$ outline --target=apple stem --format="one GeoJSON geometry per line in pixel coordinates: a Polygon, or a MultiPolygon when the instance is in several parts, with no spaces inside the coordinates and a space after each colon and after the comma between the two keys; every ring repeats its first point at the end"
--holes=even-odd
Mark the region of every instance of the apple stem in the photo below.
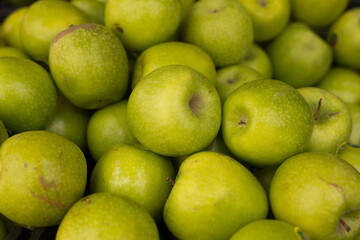
{"type": "Polygon", "coordinates": [[[172,178],[168,177],[165,179],[172,184],[173,187],[175,184],[175,182],[172,178]]]}
{"type": "Polygon", "coordinates": [[[351,228],[346,224],[345,220],[341,218],[340,220],[340,224],[344,227],[347,232],[350,232],[351,230],[351,228]]]}
{"type": "Polygon", "coordinates": [[[317,120],[318,120],[318,116],[317,116],[320,110],[320,109],[322,102],[322,98],[320,98],[318,102],[317,107],[314,113],[314,119],[317,120]]]}

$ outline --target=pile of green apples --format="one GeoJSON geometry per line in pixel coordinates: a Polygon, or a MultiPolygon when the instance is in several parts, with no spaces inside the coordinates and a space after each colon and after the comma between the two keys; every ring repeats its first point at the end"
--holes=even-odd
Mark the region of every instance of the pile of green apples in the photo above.
{"type": "Polygon", "coordinates": [[[0,239],[5,239],[12,226],[30,229],[56,227],[56,240],[172,239],[217,240],[360,240],[360,6],[349,8],[349,0],[70,0],[24,1],[28,4],[10,13],[0,25],[0,239]]]}

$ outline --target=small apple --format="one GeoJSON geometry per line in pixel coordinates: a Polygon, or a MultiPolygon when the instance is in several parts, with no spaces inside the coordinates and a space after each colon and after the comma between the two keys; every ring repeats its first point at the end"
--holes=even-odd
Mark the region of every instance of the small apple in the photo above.
{"type": "Polygon", "coordinates": [[[104,25],[105,23],[104,19],[105,3],[100,1],[88,0],[72,0],[71,3],[72,4],[84,12],[92,23],[95,23],[104,25]]]}
{"type": "Polygon", "coordinates": [[[251,172],[235,160],[223,154],[212,152],[199,152],[186,159],[181,165],[173,187],[164,207],[164,220],[168,228],[174,236],[180,239],[228,239],[241,227],[253,221],[266,218],[268,208],[268,202],[264,189],[251,172]]]}
{"type": "Polygon", "coordinates": [[[201,150],[208,146],[215,138],[219,130],[221,122],[221,102],[215,87],[204,75],[189,67],[181,65],[172,65],[159,68],[146,76],[139,82],[130,95],[128,103],[128,119],[131,132],[140,143],[152,151],[159,154],[173,157],[187,155],[201,150]]]}
{"type": "Polygon", "coordinates": [[[135,202],[123,196],[107,192],[102,192],[89,195],[76,202],[64,217],[58,229],[56,236],[56,240],[75,240],[84,239],[93,240],[97,239],[108,240],[139,239],[158,240],[159,236],[158,230],[154,221],[148,212],[142,207],[135,202]]]}
{"type": "Polygon", "coordinates": [[[360,146],[345,142],[345,143],[340,146],[336,152],[336,156],[348,162],[360,172],[360,146]]]}
{"type": "Polygon", "coordinates": [[[2,24],[2,26],[1,30],[4,37],[4,39],[7,44],[8,45],[19,49],[23,49],[23,47],[20,34],[20,30],[23,19],[28,9],[28,7],[22,7],[15,10],[7,16],[2,24]]]}
{"type": "Polygon", "coordinates": [[[0,147],[2,144],[9,136],[6,128],[2,121],[0,119],[0,147]]]}
{"type": "Polygon", "coordinates": [[[359,239],[360,235],[360,197],[360,174],[355,168],[345,161],[336,157],[332,154],[320,152],[308,152],[291,157],[283,162],[277,170],[273,178],[270,189],[270,200],[271,208],[276,219],[298,226],[314,240],[325,240],[359,239]]]}
{"type": "Polygon", "coordinates": [[[306,100],[312,109],[314,122],[314,129],[311,137],[307,145],[307,151],[336,153],[335,152],[340,144],[349,139],[352,125],[350,111],[344,102],[338,97],[328,91],[315,87],[307,87],[303,88],[299,88],[298,91],[306,100]]]}
{"type": "Polygon", "coordinates": [[[18,48],[12,47],[0,47],[0,57],[16,57],[20,58],[29,59],[29,56],[22,50],[18,48]]]}
{"type": "Polygon", "coordinates": [[[348,108],[349,108],[352,120],[352,127],[349,139],[349,142],[356,145],[360,145],[360,107],[359,105],[351,104],[347,104],[348,108]]]}
{"type": "Polygon", "coordinates": [[[290,85],[277,80],[256,80],[247,83],[241,86],[228,96],[225,102],[223,109],[222,131],[225,143],[231,152],[241,160],[256,166],[269,166],[279,164],[292,155],[305,151],[306,145],[310,138],[313,130],[314,122],[310,107],[302,96],[290,85]]]}

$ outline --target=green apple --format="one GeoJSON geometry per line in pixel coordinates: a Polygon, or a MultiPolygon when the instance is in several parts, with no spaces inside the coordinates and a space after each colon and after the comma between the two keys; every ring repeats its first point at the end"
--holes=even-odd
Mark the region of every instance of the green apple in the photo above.
{"type": "Polygon", "coordinates": [[[55,112],[57,104],[57,95],[56,88],[49,74],[40,66],[32,61],[20,58],[8,57],[2,57],[0,60],[0,118],[11,133],[16,133],[29,130],[34,130],[43,128],[55,112]]]}
{"type": "Polygon", "coordinates": [[[195,2],[190,10],[183,27],[182,38],[185,42],[188,42],[198,46],[208,53],[213,60],[216,66],[220,67],[237,63],[243,58],[253,42],[253,28],[251,18],[244,7],[236,0],[204,0],[195,2]]]}
{"type": "Polygon", "coordinates": [[[329,45],[306,25],[300,22],[298,22],[289,24],[285,30],[268,45],[267,52],[272,64],[274,74],[274,78],[290,84],[296,88],[310,86],[316,84],[326,73],[329,69],[332,62],[332,52],[329,45]]]}
{"type": "Polygon", "coordinates": [[[262,42],[270,40],[280,34],[286,26],[289,21],[291,8],[290,7],[290,0],[237,0],[242,3],[250,15],[251,17],[254,29],[254,40],[257,42],[262,42]]]}
{"type": "Polygon", "coordinates": [[[235,160],[223,154],[212,152],[199,152],[186,159],[181,165],[173,187],[164,208],[164,220],[167,226],[173,235],[180,239],[228,239],[240,228],[246,224],[253,221],[265,218],[268,210],[268,201],[264,190],[261,185],[251,173],[251,172],[235,160]]]}
{"type": "Polygon", "coordinates": [[[16,57],[20,58],[29,59],[29,56],[22,50],[18,48],[12,47],[0,47],[0,57],[16,57]]]}
{"type": "Polygon", "coordinates": [[[125,94],[128,83],[128,64],[127,55],[121,42],[113,32],[104,26],[96,24],[84,24],[71,27],[57,35],[51,45],[49,56],[49,64],[52,75],[57,86],[64,95],[76,106],[87,109],[97,109],[120,100],[125,94]]]}
{"type": "Polygon", "coordinates": [[[251,68],[258,72],[264,76],[264,78],[271,79],[272,77],[272,66],[269,58],[267,54],[259,45],[255,44],[253,44],[248,51],[244,58],[237,63],[239,64],[251,68]]]}
{"type": "Polygon", "coordinates": [[[214,140],[219,130],[221,122],[221,102],[215,87],[204,75],[189,67],[181,65],[172,65],[159,68],[146,76],[139,82],[130,95],[128,105],[128,117],[130,129],[137,140],[143,145],[152,151],[159,154],[173,157],[187,155],[202,150],[214,140]]]}
{"type": "Polygon", "coordinates": [[[215,66],[212,60],[207,53],[206,53],[198,47],[194,45],[182,42],[167,42],[158,44],[147,49],[139,55],[136,61],[132,83],[132,88],[134,88],[139,81],[145,76],[156,69],[163,66],[172,65],[183,65],[188,66],[198,71],[208,78],[209,81],[215,84],[216,78],[216,71],[215,66]]]}
{"type": "Polygon", "coordinates": [[[46,125],[43,130],[45,130],[59,134],[65,136],[76,144],[84,151],[87,149],[87,127],[90,117],[90,112],[75,106],[68,100],[59,92],[58,95],[58,99],[57,108],[56,112],[52,118],[46,125]]]}
{"type": "Polygon", "coordinates": [[[104,17],[105,7],[105,3],[99,1],[89,0],[73,0],[70,2],[84,12],[92,23],[102,24],[103,25],[105,24],[104,17]]]}
{"type": "Polygon", "coordinates": [[[21,38],[24,50],[33,58],[38,61],[42,61],[47,62],[51,43],[57,34],[72,25],[84,24],[89,22],[89,20],[85,14],[79,9],[66,1],[55,0],[51,1],[36,1],[31,5],[25,14],[20,29],[21,38]]]}
{"type": "Polygon", "coordinates": [[[262,75],[256,71],[248,67],[238,64],[234,64],[236,65],[232,65],[218,69],[217,72],[216,82],[215,86],[219,94],[222,103],[223,105],[227,97],[235,90],[242,85],[248,82],[259,79],[265,79],[262,75]]]}
{"type": "Polygon", "coordinates": [[[270,187],[270,201],[271,207],[276,219],[284,221],[299,227],[303,230],[314,240],[326,240],[359,239],[360,235],[360,226],[359,222],[360,216],[360,174],[355,168],[345,161],[340,159],[329,153],[313,152],[309,152],[294,156],[286,160],[278,169],[275,174],[270,187]]]}
{"type": "Polygon", "coordinates": [[[175,171],[170,159],[159,155],[150,151],[145,150],[140,147],[125,144],[115,146],[105,153],[96,164],[91,176],[90,189],[91,193],[100,192],[112,192],[126,196],[133,200],[145,208],[155,220],[160,221],[162,217],[163,208],[172,188],[172,184],[167,179],[175,179],[175,171]]]}
{"type": "Polygon", "coordinates": [[[342,99],[345,103],[360,104],[360,74],[352,69],[341,67],[332,67],[329,71],[321,80],[317,85],[320,88],[324,89],[333,93],[342,99]]]}
{"type": "Polygon", "coordinates": [[[179,0],[150,0],[146,1],[138,0],[108,0],[105,9],[105,22],[106,26],[115,31],[123,43],[126,49],[131,52],[141,52],[150,47],[159,43],[167,41],[175,34],[180,24],[182,15],[182,6],[179,0]]]}
{"type": "Polygon", "coordinates": [[[236,90],[226,99],[223,110],[222,131],[225,143],[231,152],[240,159],[255,166],[267,166],[279,164],[292,155],[299,153],[304,152],[306,148],[306,144],[310,139],[313,130],[314,122],[312,113],[310,107],[302,96],[292,87],[288,84],[277,80],[256,80],[247,83],[241,86],[236,90]]]}
{"type": "Polygon", "coordinates": [[[350,143],[346,143],[346,142],[340,146],[336,152],[336,156],[348,162],[360,172],[360,146],[358,145],[354,145],[350,143]]]}
{"type": "Polygon", "coordinates": [[[107,192],[92,194],[81,199],[71,208],[65,216],[60,225],[56,235],[56,240],[77,240],[81,239],[94,240],[98,239],[107,240],[139,239],[158,240],[159,236],[158,230],[154,221],[148,212],[142,207],[133,201],[123,196],[107,192]]]}
{"type": "Polygon", "coordinates": [[[20,34],[20,30],[23,19],[28,9],[28,7],[22,7],[15,10],[6,17],[2,25],[2,33],[4,36],[5,41],[7,45],[21,49],[23,49],[23,47],[20,34]]]}
{"type": "Polygon", "coordinates": [[[360,7],[356,7],[348,10],[339,17],[332,25],[328,32],[328,41],[332,47],[334,54],[334,60],[339,64],[353,69],[359,71],[360,69],[360,54],[356,54],[360,51],[360,30],[359,23],[360,11],[360,7]]]}
{"type": "Polygon", "coordinates": [[[290,0],[291,4],[292,15],[295,20],[303,22],[311,27],[316,28],[320,28],[325,27],[329,25],[338,18],[348,5],[349,0],[315,0],[317,1],[309,0],[290,0]]]}
{"type": "Polygon", "coordinates": [[[278,165],[273,166],[259,168],[255,168],[253,173],[255,177],[256,177],[263,187],[268,195],[269,195],[270,187],[272,179],[278,167],[278,165]]]}
{"type": "Polygon", "coordinates": [[[127,100],[123,100],[113,104],[100,109],[93,114],[90,119],[88,124],[87,131],[87,141],[90,152],[94,160],[96,161],[106,152],[116,145],[125,144],[130,144],[137,143],[136,139],[131,132],[129,126],[127,111],[127,100]]]}
{"type": "Polygon", "coordinates": [[[255,240],[253,239],[260,240],[307,240],[308,238],[304,232],[298,227],[292,225],[288,223],[282,221],[270,219],[260,220],[252,222],[243,227],[236,232],[229,240],[255,240]]]}
{"type": "Polygon", "coordinates": [[[87,171],[86,160],[83,153],[74,143],[63,137],[57,134],[46,131],[28,131],[14,135],[6,140],[2,145],[0,151],[0,211],[4,216],[17,223],[29,227],[45,227],[59,224],[64,215],[77,200],[81,198],[85,191],[87,171]]]}
{"type": "Polygon", "coordinates": [[[344,102],[338,97],[328,91],[315,87],[306,87],[298,89],[298,91],[306,100],[312,109],[314,122],[314,129],[311,137],[307,145],[307,151],[318,152],[316,151],[334,153],[340,144],[349,139],[352,125],[350,111],[344,102]]]}
{"type": "Polygon", "coordinates": [[[349,139],[349,142],[353,144],[360,145],[360,105],[351,104],[347,104],[348,108],[349,108],[352,120],[352,127],[349,139]]]}
{"type": "Polygon", "coordinates": [[[2,121],[0,119],[0,147],[2,144],[9,136],[6,128],[2,121]]]}

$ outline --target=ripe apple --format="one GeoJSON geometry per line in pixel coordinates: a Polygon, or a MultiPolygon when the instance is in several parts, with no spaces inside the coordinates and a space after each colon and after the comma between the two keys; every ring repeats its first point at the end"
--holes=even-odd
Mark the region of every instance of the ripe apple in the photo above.
{"type": "Polygon", "coordinates": [[[215,84],[216,78],[216,71],[215,66],[212,60],[207,53],[206,53],[198,47],[194,45],[188,43],[180,42],[167,42],[158,44],[147,49],[139,55],[136,61],[134,71],[132,82],[132,88],[134,88],[139,81],[145,76],[156,69],[163,66],[172,65],[183,65],[188,66],[198,71],[208,78],[209,81],[215,84]]]}
{"type": "Polygon", "coordinates": [[[127,100],[123,100],[121,101],[110,105],[100,109],[93,114],[90,119],[87,128],[87,141],[90,152],[94,160],[96,161],[106,152],[116,145],[125,144],[132,144],[138,142],[131,132],[129,126],[128,118],[127,113],[127,100]]]}
{"type": "Polygon", "coordinates": [[[29,59],[29,56],[22,50],[18,48],[12,47],[0,47],[0,57],[16,57],[20,58],[29,59]]]}
{"type": "Polygon", "coordinates": [[[154,221],[148,212],[142,207],[133,201],[123,196],[107,192],[102,192],[89,195],[76,202],[72,208],[66,214],[60,225],[56,235],[56,240],[73,240],[86,239],[93,240],[97,239],[108,240],[139,239],[158,240],[159,236],[158,230],[154,221]]]}
{"type": "Polygon", "coordinates": [[[104,26],[96,24],[84,24],[70,27],[66,30],[59,33],[54,40],[51,45],[49,56],[49,64],[52,75],[56,84],[63,94],[76,106],[87,109],[97,109],[120,100],[125,94],[128,83],[128,64],[127,55],[121,42],[113,32],[104,26]]]}
{"type": "Polygon", "coordinates": [[[314,85],[324,76],[329,69],[332,62],[332,52],[330,46],[319,36],[303,23],[299,22],[295,22],[288,25],[283,32],[272,41],[270,43],[266,49],[272,64],[274,74],[274,78],[290,84],[296,88],[314,85]]]}
{"type": "Polygon", "coordinates": [[[308,238],[304,232],[298,227],[292,225],[288,223],[282,221],[270,219],[260,220],[252,222],[241,228],[229,239],[232,240],[255,240],[253,239],[260,240],[307,240],[308,238]]]}
{"type": "Polygon", "coordinates": [[[150,0],[146,1],[138,0],[108,0],[105,9],[105,22],[106,26],[115,31],[128,51],[133,52],[141,52],[150,47],[159,43],[167,41],[175,34],[181,22],[182,6],[179,0],[150,0]]]}
{"type": "Polygon", "coordinates": [[[91,0],[72,0],[71,3],[72,4],[84,12],[92,23],[95,23],[103,25],[105,24],[104,18],[105,4],[104,2],[91,0]]]}
{"type": "Polygon", "coordinates": [[[256,80],[247,83],[241,86],[226,98],[223,110],[222,131],[225,143],[231,152],[240,159],[250,164],[257,166],[267,166],[279,164],[292,155],[305,151],[306,145],[311,136],[314,124],[312,113],[310,107],[302,96],[290,85],[280,81],[274,80],[256,80]]]}
{"type": "Polygon", "coordinates": [[[5,126],[1,120],[0,121],[0,147],[4,141],[9,137],[8,134],[7,130],[5,126]]]}
{"type": "Polygon", "coordinates": [[[285,28],[289,21],[290,17],[290,1],[288,0],[237,0],[242,3],[250,15],[251,17],[254,29],[254,40],[257,42],[262,42],[270,40],[278,35],[285,28]]]}
{"type": "Polygon", "coordinates": [[[268,210],[268,201],[264,190],[261,185],[251,173],[251,172],[235,160],[223,154],[212,152],[199,152],[186,159],[181,165],[173,187],[164,207],[164,220],[168,228],[174,236],[180,239],[228,239],[240,228],[246,224],[253,221],[265,218],[268,210]]]}
{"type": "Polygon", "coordinates": [[[1,57],[0,62],[0,118],[8,129],[12,134],[30,130],[35,130],[43,128],[55,112],[57,104],[57,95],[56,88],[49,74],[40,66],[32,61],[20,58],[8,57],[1,57]]]}
{"type": "Polygon", "coordinates": [[[46,131],[28,131],[14,135],[6,140],[2,145],[0,151],[0,211],[4,216],[17,223],[29,227],[42,227],[53,226],[59,224],[64,215],[77,200],[81,198],[85,190],[87,171],[86,160],[84,155],[80,149],[71,141],[57,134],[46,131]]]}
{"type": "Polygon", "coordinates": [[[306,100],[312,109],[314,122],[314,129],[311,137],[307,145],[307,151],[315,151],[334,153],[340,144],[348,140],[350,135],[352,125],[350,111],[344,102],[338,97],[328,91],[315,87],[298,88],[298,91],[306,100]]]}
{"type": "Polygon", "coordinates": [[[122,144],[124,145],[118,145],[112,148],[102,156],[96,164],[91,176],[90,185],[90,190],[92,193],[99,192],[112,192],[126,196],[138,203],[146,209],[156,221],[162,220],[162,214],[165,203],[173,185],[167,179],[175,179],[175,171],[170,159],[157,154],[134,145],[122,144]]]}
{"type": "Polygon", "coordinates": [[[139,82],[130,95],[128,103],[128,119],[131,132],[140,143],[152,151],[162,155],[175,157],[190,154],[201,150],[210,144],[215,138],[219,130],[221,122],[221,102],[215,87],[204,75],[189,67],[181,65],[172,65],[159,68],[146,76],[139,82]]]}
{"type": "Polygon", "coordinates": [[[347,104],[348,108],[349,108],[352,120],[352,126],[350,135],[349,140],[349,142],[356,145],[360,145],[360,107],[359,105],[351,104],[347,104]]]}
{"type": "Polygon", "coordinates": [[[360,172],[360,146],[351,144],[352,143],[343,143],[336,152],[336,156],[348,162],[360,172]]]}
{"type": "Polygon", "coordinates": [[[253,42],[253,29],[251,19],[246,10],[238,0],[204,0],[195,2],[190,10],[183,27],[182,38],[185,42],[188,42],[198,46],[210,55],[217,67],[222,67],[228,65],[235,64],[243,58],[253,42]]]}
{"type": "Polygon", "coordinates": [[[1,31],[4,36],[5,41],[8,45],[19,49],[23,49],[23,47],[20,34],[20,30],[23,19],[28,9],[28,7],[22,7],[15,10],[6,17],[2,25],[1,31]]]}
{"type": "Polygon", "coordinates": [[[345,161],[336,157],[332,154],[319,152],[309,152],[290,157],[277,170],[272,181],[270,189],[270,200],[271,208],[276,219],[284,221],[299,227],[303,230],[314,240],[324,240],[359,239],[360,235],[360,227],[359,223],[360,215],[360,174],[355,168],[345,161]]]}

